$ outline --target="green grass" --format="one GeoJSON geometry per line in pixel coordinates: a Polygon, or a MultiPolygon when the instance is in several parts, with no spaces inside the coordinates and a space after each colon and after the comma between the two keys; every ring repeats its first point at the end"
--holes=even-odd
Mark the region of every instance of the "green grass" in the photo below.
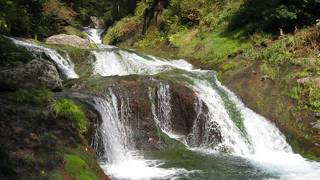
{"type": "Polygon", "coordinates": [[[62,167],[57,167],[54,171],[50,172],[49,171],[49,175],[50,179],[54,179],[61,180],[68,178],[80,180],[96,180],[101,179],[100,175],[102,175],[102,171],[100,168],[95,156],[92,152],[88,152],[86,147],[84,146],[80,146],[76,148],[66,148],[60,147],[59,152],[59,154],[63,159],[64,162],[62,167]]]}
{"type": "Polygon", "coordinates": [[[278,66],[272,66],[266,63],[265,63],[260,66],[260,70],[263,74],[267,76],[268,79],[275,80],[277,77],[279,73],[279,69],[278,66]]]}
{"type": "Polygon", "coordinates": [[[75,155],[71,155],[67,154],[64,158],[66,164],[65,165],[65,169],[68,174],[74,177],[78,180],[97,180],[99,179],[94,172],[91,171],[89,167],[85,160],[84,160],[80,157],[75,155]]]}
{"type": "Polygon", "coordinates": [[[66,99],[60,99],[53,103],[53,111],[56,117],[59,118],[65,119],[71,121],[72,125],[82,134],[87,132],[88,126],[87,120],[85,114],[80,107],[73,102],[73,101],[66,99]]]}

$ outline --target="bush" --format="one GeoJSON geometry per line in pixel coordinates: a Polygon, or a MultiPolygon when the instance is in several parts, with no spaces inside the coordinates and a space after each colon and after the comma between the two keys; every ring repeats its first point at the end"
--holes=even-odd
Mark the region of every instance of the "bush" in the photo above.
{"type": "Polygon", "coordinates": [[[59,118],[69,120],[76,129],[82,134],[87,132],[87,122],[85,114],[80,107],[73,102],[73,101],[66,99],[60,99],[62,100],[57,100],[53,105],[53,112],[54,112],[56,117],[59,118]]]}
{"type": "Polygon", "coordinates": [[[126,17],[119,21],[116,25],[109,29],[108,30],[106,35],[104,36],[103,41],[104,44],[114,44],[122,41],[129,37],[131,35],[137,33],[140,28],[142,24],[142,20],[138,17],[126,17]]]}

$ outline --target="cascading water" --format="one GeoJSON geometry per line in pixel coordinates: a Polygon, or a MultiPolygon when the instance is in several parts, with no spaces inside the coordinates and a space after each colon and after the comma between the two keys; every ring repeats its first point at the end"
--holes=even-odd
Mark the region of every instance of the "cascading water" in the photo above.
{"type": "MultiPolygon", "coordinates": [[[[195,107],[199,114],[204,104],[208,109],[206,127],[206,131],[210,131],[216,128],[221,131],[222,142],[213,142],[208,138],[195,148],[193,146],[190,150],[216,153],[222,152],[229,155],[243,158],[255,166],[273,174],[272,178],[281,179],[303,179],[305,176],[309,179],[316,179],[320,177],[320,167],[319,163],[311,162],[292,152],[290,147],[281,133],[274,125],[264,118],[246,107],[236,96],[225,87],[220,84],[212,71],[193,70],[192,65],[183,60],[171,61],[160,59],[150,56],[141,56],[135,53],[122,50],[115,48],[111,49],[95,50],[91,52],[96,58],[96,62],[94,65],[94,74],[98,74],[102,76],[112,76],[117,75],[121,76],[134,74],[143,75],[149,75],[166,74],[172,78],[180,79],[179,77],[187,80],[180,83],[183,83],[195,92],[199,102],[195,102],[195,107]],[[170,75],[171,70],[180,69],[178,74],[170,75]]],[[[149,90],[149,96],[155,121],[161,129],[171,137],[176,138],[186,144],[187,137],[181,138],[181,136],[172,136],[170,121],[172,117],[170,106],[169,84],[160,84],[157,93],[151,88],[149,90]]],[[[197,121],[195,121],[193,133],[197,133],[196,125],[197,121]]],[[[118,178],[122,179],[120,173],[118,178]]],[[[161,176],[157,178],[165,178],[161,176]]]]}
{"type": "Polygon", "coordinates": [[[102,167],[112,178],[131,179],[147,179],[154,178],[169,179],[181,174],[186,174],[187,172],[182,169],[173,169],[175,168],[167,169],[157,167],[163,163],[159,161],[149,160],[144,160],[142,156],[134,149],[134,139],[132,136],[132,130],[128,118],[130,115],[129,99],[122,96],[119,100],[110,88],[102,98],[94,98],[94,105],[96,110],[100,113],[102,122],[97,128],[93,142],[93,148],[104,150],[98,154],[102,167]],[[102,145],[104,147],[98,147],[102,145]]]}
{"type": "Polygon", "coordinates": [[[101,37],[103,33],[106,30],[104,29],[87,28],[84,28],[84,31],[88,34],[89,40],[93,43],[97,44],[101,44],[102,42],[101,37]]]}
{"type": "Polygon", "coordinates": [[[80,77],[75,73],[74,69],[74,65],[67,54],[66,53],[66,57],[61,56],[58,52],[52,49],[48,48],[29,42],[16,39],[12,38],[8,38],[14,43],[18,46],[21,46],[25,48],[29,51],[37,58],[42,58],[42,57],[44,54],[49,57],[55,63],[57,67],[64,77],[66,79],[74,79],[80,77]]]}
{"type": "Polygon", "coordinates": [[[149,97],[152,103],[152,113],[154,117],[154,119],[157,125],[164,131],[168,133],[172,130],[171,119],[171,113],[170,102],[171,98],[169,90],[169,85],[161,82],[159,85],[159,88],[157,93],[150,88],[149,89],[149,97]],[[155,98],[156,100],[157,98],[157,102],[153,102],[155,98]]]}
{"type": "Polygon", "coordinates": [[[116,75],[123,76],[133,74],[148,74],[152,75],[167,70],[174,68],[182,68],[188,70],[192,70],[192,65],[182,60],[168,61],[150,56],[139,56],[138,54],[132,53],[122,50],[115,48],[107,50],[96,50],[92,52],[96,59],[96,62],[94,66],[94,73],[103,76],[112,76],[116,75]]]}

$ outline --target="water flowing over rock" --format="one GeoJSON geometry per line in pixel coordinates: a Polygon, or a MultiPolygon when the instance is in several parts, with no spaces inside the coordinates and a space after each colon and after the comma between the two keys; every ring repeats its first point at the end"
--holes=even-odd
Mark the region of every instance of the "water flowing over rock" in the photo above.
{"type": "MultiPolygon", "coordinates": [[[[146,170],[148,175],[147,168],[155,168],[157,163],[144,159],[140,150],[153,149],[164,149],[168,146],[161,135],[165,134],[171,138],[179,141],[188,148],[197,151],[216,153],[223,153],[244,158],[256,166],[271,172],[277,177],[287,179],[292,179],[305,176],[314,179],[320,175],[318,171],[320,167],[316,162],[308,162],[299,155],[294,153],[279,130],[267,120],[246,107],[233,93],[219,83],[213,71],[194,70],[191,65],[182,60],[175,60],[171,61],[150,56],[141,55],[115,48],[106,48],[92,51],[96,59],[94,66],[94,74],[104,76],[94,83],[86,82],[77,82],[85,85],[75,86],[90,89],[96,89],[98,95],[107,102],[99,102],[103,108],[109,111],[100,111],[102,117],[108,118],[112,117],[118,120],[103,120],[108,123],[117,122],[112,129],[101,123],[94,145],[97,149],[101,149],[102,144],[109,144],[102,149],[106,151],[100,157],[107,173],[116,178],[128,178],[133,172],[123,175],[118,169],[134,169],[137,173],[142,171],[138,168],[132,168],[138,164],[133,163],[142,160],[144,165],[139,167],[146,170]],[[112,133],[121,135],[113,138],[120,142],[119,146],[110,147],[110,140],[112,133]],[[125,155],[116,155],[117,157],[109,157],[108,152],[113,156],[120,153],[125,155]],[[121,163],[115,163],[115,158],[120,158],[121,163]],[[107,108],[112,103],[113,108],[107,108]],[[119,132],[112,132],[115,128],[119,132]],[[116,154],[111,150],[116,149],[116,154]],[[109,113],[116,112],[117,108],[119,113],[109,113]],[[290,162],[290,166],[285,162],[290,162]]],[[[182,169],[167,169],[157,168],[151,169],[160,173],[155,176],[143,176],[142,178],[152,178],[168,179],[168,177],[182,177],[181,172],[193,173],[182,169]],[[160,175],[165,170],[165,176],[160,175]]],[[[133,175],[132,179],[141,177],[133,175]]]]}
{"type": "MultiPolygon", "coordinates": [[[[151,108],[151,103],[148,98],[148,84],[156,84],[158,80],[148,79],[136,79],[131,77],[130,79],[117,80],[109,85],[103,93],[94,99],[94,105],[96,109],[100,114],[102,121],[98,125],[92,142],[93,148],[97,150],[102,166],[111,177],[118,177],[121,173],[123,178],[161,178],[168,178],[173,177],[185,171],[181,169],[168,169],[158,168],[159,162],[150,160],[144,160],[141,154],[136,150],[162,149],[168,146],[159,135],[158,127],[159,123],[153,115],[151,108]],[[142,84],[136,83],[143,80],[142,84]],[[129,168],[133,170],[128,171],[129,168]]],[[[172,130],[176,132],[186,127],[186,119],[191,119],[185,116],[180,123],[177,118],[177,126],[172,130]]],[[[155,87],[158,91],[162,91],[161,87],[155,87]]],[[[161,109],[158,104],[153,108],[161,109]]],[[[184,107],[179,104],[176,108],[184,107]]],[[[193,102],[190,102],[189,106],[193,106],[193,102]]],[[[188,133],[184,131],[184,136],[188,133]]],[[[188,91],[192,94],[192,90],[188,91]]]]}
{"type": "Polygon", "coordinates": [[[53,61],[62,75],[64,79],[72,79],[80,77],[75,73],[74,69],[74,65],[70,59],[70,58],[67,53],[65,57],[61,55],[56,51],[52,49],[37,45],[31,42],[29,42],[12,38],[8,38],[14,43],[18,46],[21,46],[27,49],[35,58],[44,59],[48,59],[48,58],[53,61]]]}
{"type": "Polygon", "coordinates": [[[60,44],[67,45],[80,48],[88,48],[90,44],[89,40],[81,38],[81,37],[75,35],[59,34],[58,35],[54,35],[49,37],[46,39],[46,43],[51,44],[60,44]]]}
{"type": "Polygon", "coordinates": [[[24,88],[34,88],[45,87],[54,90],[62,88],[62,81],[56,68],[53,63],[45,60],[35,59],[22,66],[1,71],[0,72],[0,83],[3,88],[13,89],[24,88]]]}
{"type": "Polygon", "coordinates": [[[89,39],[91,43],[95,43],[97,45],[101,45],[102,42],[101,37],[105,30],[104,28],[84,28],[84,30],[88,35],[89,39]]]}

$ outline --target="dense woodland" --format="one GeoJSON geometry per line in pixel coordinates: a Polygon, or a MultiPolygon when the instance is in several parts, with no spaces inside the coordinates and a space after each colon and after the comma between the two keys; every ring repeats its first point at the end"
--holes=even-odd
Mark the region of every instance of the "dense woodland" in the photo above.
{"type": "MultiPolygon", "coordinates": [[[[72,0],[68,1],[60,0],[3,0],[0,5],[1,11],[0,17],[1,33],[17,36],[32,36],[37,35],[41,37],[46,37],[62,31],[63,26],[70,25],[78,27],[89,23],[89,16],[97,16],[103,18],[107,25],[111,25],[116,21],[126,16],[134,14],[137,4],[139,8],[135,11],[142,11],[151,7],[157,0],[144,0],[140,1],[134,0],[100,0],[96,1],[92,0],[72,0]]],[[[240,8],[231,18],[228,30],[243,29],[250,33],[261,31],[276,33],[281,29],[285,32],[292,32],[297,28],[301,28],[310,25],[315,24],[320,15],[319,9],[320,5],[320,1],[316,0],[292,0],[288,1],[280,0],[273,1],[253,0],[248,0],[243,3],[240,8]]],[[[198,1],[171,0],[170,3],[172,12],[183,21],[184,11],[184,6],[188,6],[195,11],[201,10],[191,6],[198,1]]],[[[201,1],[201,3],[218,4],[224,4],[230,2],[222,0],[213,0],[211,1],[201,1]]]]}

